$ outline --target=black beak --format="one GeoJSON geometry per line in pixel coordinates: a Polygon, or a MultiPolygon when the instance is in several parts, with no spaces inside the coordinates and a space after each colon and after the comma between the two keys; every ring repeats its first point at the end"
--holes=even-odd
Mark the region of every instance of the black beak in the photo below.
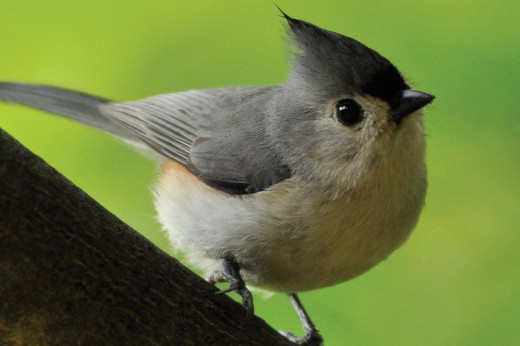
{"type": "Polygon", "coordinates": [[[403,91],[396,97],[397,101],[397,106],[391,110],[390,114],[393,120],[399,122],[406,116],[416,111],[430,103],[436,98],[433,95],[408,89],[403,91]]]}

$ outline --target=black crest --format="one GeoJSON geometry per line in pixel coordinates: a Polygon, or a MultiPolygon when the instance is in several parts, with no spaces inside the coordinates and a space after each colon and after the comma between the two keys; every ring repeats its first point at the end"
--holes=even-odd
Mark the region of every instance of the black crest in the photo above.
{"type": "Polygon", "coordinates": [[[395,66],[375,51],[353,39],[334,32],[322,29],[310,23],[292,18],[282,12],[289,25],[289,32],[299,51],[295,60],[293,73],[303,76],[310,83],[329,90],[336,90],[362,93],[377,97],[393,105],[398,102],[395,98],[398,94],[409,87],[395,66]]]}

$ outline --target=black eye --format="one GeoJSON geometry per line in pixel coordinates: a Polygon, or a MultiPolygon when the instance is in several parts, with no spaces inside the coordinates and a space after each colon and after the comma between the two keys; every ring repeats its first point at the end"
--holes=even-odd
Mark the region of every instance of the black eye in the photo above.
{"type": "Polygon", "coordinates": [[[339,121],[343,124],[349,126],[353,125],[359,122],[363,119],[363,110],[361,106],[355,101],[351,99],[343,99],[338,102],[336,106],[337,110],[337,116],[339,121]]]}

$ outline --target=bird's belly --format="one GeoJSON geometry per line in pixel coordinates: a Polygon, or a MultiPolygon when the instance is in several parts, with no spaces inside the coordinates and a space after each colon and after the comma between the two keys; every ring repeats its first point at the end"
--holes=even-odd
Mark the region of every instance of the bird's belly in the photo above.
{"type": "Polygon", "coordinates": [[[246,262],[243,266],[246,278],[250,276],[252,285],[266,290],[282,292],[295,292],[315,289],[329,286],[346,281],[363,273],[382,261],[392,252],[401,245],[411,230],[404,230],[392,239],[381,239],[374,235],[365,236],[361,240],[355,233],[359,229],[349,228],[337,228],[333,233],[343,232],[342,237],[337,239],[336,244],[311,240],[317,232],[322,235],[326,234],[326,229],[314,230],[309,230],[307,235],[310,240],[303,240],[296,243],[292,241],[288,242],[278,242],[275,250],[269,251],[267,256],[257,256],[252,262],[246,262]]]}
{"type": "Polygon", "coordinates": [[[302,222],[289,232],[288,228],[276,230],[277,235],[270,238],[263,251],[251,261],[252,265],[245,264],[243,267],[248,277],[251,270],[252,285],[269,290],[284,292],[294,292],[314,289],[333,285],[350,279],[368,270],[383,260],[404,242],[412,230],[417,218],[416,215],[409,217],[414,220],[401,220],[397,222],[390,216],[380,218],[375,214],[360,221],[355,215],[339,216],[332,212],[327,215],[309,215],[310,223],[302,222]]]}
{"type": "Polygon", "coordinates": [[[208,273],[218,268],[218,259],[227,256],[234,256],[240,264],[245,281],[250,285],[271,291],[292,292],[307,290],[328,286],[347,280],[364,272],[385,258],[405,240],[417,221],[424,196],[418,195],[398,203],[394,200],[381,204],[378,196],[350,194],[343,198],[317,200],[306,195],[305,190],[290,181],[281,183],[277,189],[244,196],[233,196],[213,190],[171,163],[157,188],[156,205],[161,220],[167,230],[174,247],[185,252],[190,261],[208,273]]]}

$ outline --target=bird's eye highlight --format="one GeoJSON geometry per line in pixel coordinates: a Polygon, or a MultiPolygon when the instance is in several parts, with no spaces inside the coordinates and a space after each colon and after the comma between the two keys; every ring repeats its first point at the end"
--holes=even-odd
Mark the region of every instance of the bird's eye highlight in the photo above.
{"type": "Polygon", "coordinates": [[[355,101],[351,99],[343,99],[338,102],[336,106],[337,116],[338,120],[344,125],[351,126],[360,122],[363,118],[364,111],[360,105],[355,101]]]}

